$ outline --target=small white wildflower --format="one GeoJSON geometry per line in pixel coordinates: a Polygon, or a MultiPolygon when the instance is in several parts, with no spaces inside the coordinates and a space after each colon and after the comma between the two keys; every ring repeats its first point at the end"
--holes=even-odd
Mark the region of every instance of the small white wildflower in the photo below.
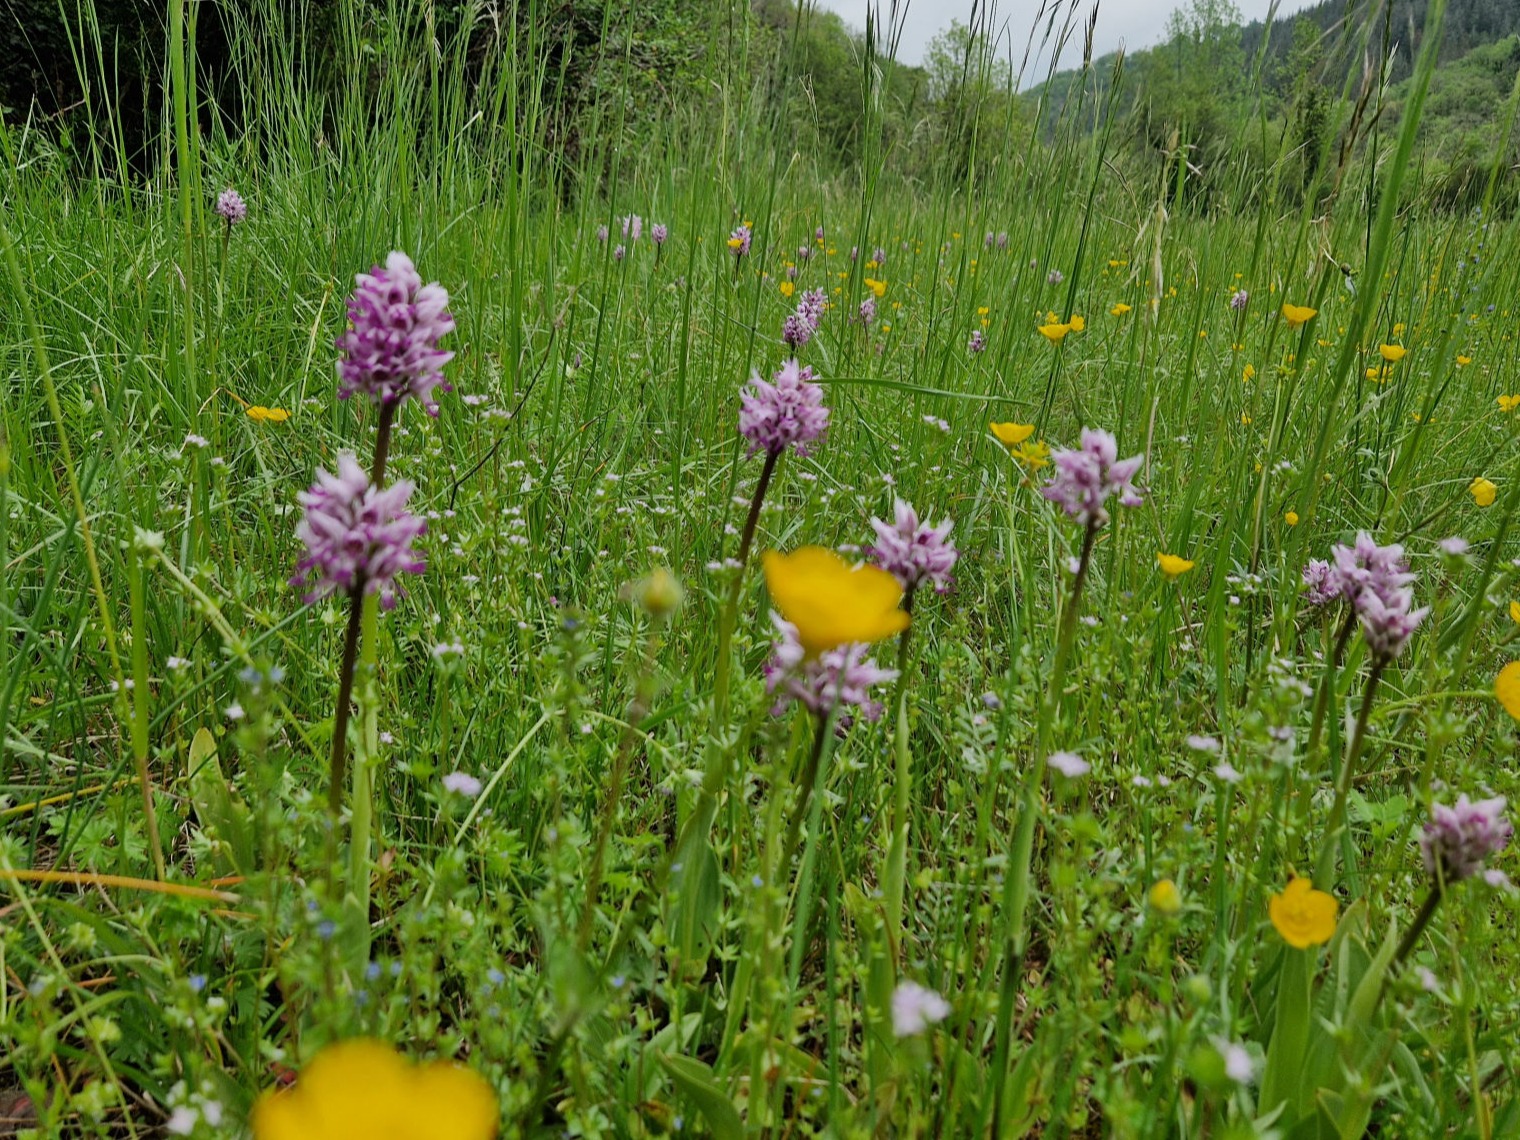
{"type": "Polygon", "coordinates": [[[950,1006],[943,997],[936,992],[914,982],[901,982],[893,992],[891,1002],[892,1018],[894,1034],[899,1038],[919,1034],[932,1025],[942,1021],[950,1014],[950,1006]]]}
{"type": "Polygon", "coordinates": [[[1239,783],[1243,778],[1241,773],[1228,762],[1224,761],[1216,765],[1213,769],[1215,776],[1224,782],[1231,784],[1239,783]]]}
{"type": "Polygon", "coordinates": [[[482,789],[482,784],[480,780],[470,774],[460,771],[454,771],[442,777],[442,785],[446,791],[472,798],[479,795],[482,789]]]}
{"type": "Polygon", "coordinates": [[[174,1109],[164,1126],[166,1131],[174,1135],[188,1136],[192,1133],[199,1121],[199,1115],[195,1108],[182,1105],[174,1109]]]}
{"type": "Polygon", "coordinates": [[[1220,749],[1220,742],[1212,736],[1196,734],[1191,734],[1186,737],[1185,744],[1192,750],[1204,753],[1217,753],[1220,749]]]}
{"type": "Polygon", "coordinates": [[[227,719],[235,721],[243,719],[246,714],[240,703],[234,702],[226,707],[225,711],[225,715],[227,719]]]}
{"type": "Polygon", "coordinates": [[[1048,761],[1050,766],[1068,778],[1078,778],[1090,772],[1090,764],[1078,754],[1070,751],[1058,751],[1051,754],[1048,761]]]}

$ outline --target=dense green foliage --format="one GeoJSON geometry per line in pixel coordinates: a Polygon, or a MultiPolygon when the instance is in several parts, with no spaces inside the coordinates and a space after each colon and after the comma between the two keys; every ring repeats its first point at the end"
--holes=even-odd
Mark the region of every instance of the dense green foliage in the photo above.
{"type": "MultiPolygon", "coordinates": [[[[258,1097],[293,1081],[298,1097],[333,1041],[368,1035],[418,1058],[457,1058],[491,1086],[503,1136],[1502,1137],[1520,1134],[1516,847],[1483,850],[1490,876],[1422,860],[1426,821],[1460,794],[1520,802],[1520,683],[1495,685],[1520,636],[1519,222],[1499,215],[1495,155],[1512,143],[1513,101],[1466,121],[1486,139],[1457,181],[1421,110],[1457,119],[1514,78],[1514,40],[1438,55],[1434,33],[1404,79],[1373,77],[1301,22],[1280,62],[1238,40],[1212,0],[1179,13],[1171,46],[1024,96],[978,29],[952,28],[920,71],[877,57],[890,27],[855,36],[825,13],[737,4],[231,7],[223,100],[173,0],[154,92],[120,91],[61,136],[8,116],[0,139],[0,1113],[39,1136],[240,1135],[258,1097]],[[785,701],[762,555],[817,544],[865,557],[900,498],[953,527],[953,583],[913,594],[908,632],[863,651],[902,671],[847,723],[785,701]],[[411,480],[427,564],[392,611],[294,589],[300,495],[347,450],[366,464],[386,437],[390,478],[411,480]],[[456,322],[439,416],[404,403],[392,434],[364,398],[337,399],[334,367],[354,279],[395,249],[447,289],[456,322]],[[1362,533],[1404,547],[1418,626],[1397,653],[1368,639],[1347,598],[1314,605],[1302,569],[1362,533]],[[743,385],[795,355],[815,372],[831,417],[808,453],[752,454],[738,433],[743,385]],[[1087,524],[1057,509],[1040,446],[1077,447],[1085,427],[1111,430],[1142,494],[1087,524]],[[787,347],[782,323],[815,288],[829,304],[808,344],[787,347]],[[120,109],[161,106],[134,168],[120,109]],[[248,202],[235,226],[212,210],[228,186],[248,202]]],[[[355,1081],[348,1104],[384,1103],[395,1089],[355,1081]]],[[[1371,44],[1380,25],[1360,20],[1337,34],[1371,44]]]]}

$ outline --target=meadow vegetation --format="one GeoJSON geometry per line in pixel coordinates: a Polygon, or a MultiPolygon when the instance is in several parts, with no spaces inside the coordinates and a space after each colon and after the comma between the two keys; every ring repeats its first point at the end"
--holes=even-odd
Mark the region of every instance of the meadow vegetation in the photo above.
{"type": "MultiPolygon", "coordinates": [[[[1237,72],[1216,86],[1166,88],[1158,61],[1099,60],[1030,90],[1020,50],[982,25],[951,30],[921,71],[892,63],[893,13],[859,37],[795,4],[209,5],[172,0],[149,91],[124,89],[96,7],[66,25],[84,105],[62,117],[14,106],[0,121],[0,741],[0,1131],[39,1136],[751,1136],[1496,1137],[1520,1135],[1520,996],[1512,831],[1520,693],[1519,229],[1512,217],[1519,57],[1502,38],[1442,56],[1443,0],[1422,4],[1410,59],[1383,67],[1402,32],[1382,4],[1354,4],[1330,32],[1299,22],[1288,67],[1208,0],[1179,12],[1171,49],[1237,72]],[[1468,137],[1454,153],[1422,113],[1482,78],[1468,137]],[[225,49],[215,70],[198,62],[195,30],[215,12],[225,49]]],[[[1057,4],[1030,43],[1081,37],[1086,12],[1057,4]]]]}

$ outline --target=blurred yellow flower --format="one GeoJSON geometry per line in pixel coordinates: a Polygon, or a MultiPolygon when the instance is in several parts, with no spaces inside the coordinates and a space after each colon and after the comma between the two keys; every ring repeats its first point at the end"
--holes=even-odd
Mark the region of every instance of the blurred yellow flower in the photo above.
{"type": "Polygon", "coordinates": [[[1065,323],[1047,323],[1039,326],[1037,331],[1054,344],[1060,344],[1068,333],[1072,331],[1072,325],[1065,323]]]}
{"type": "Polygon", "coordinates": [[[254,1140],[369,1140],[389,1136],[420,1140],[489,1140],[497,1134],[499,1115],[496,1095],[486,1080],[472,1070],[444,1060],[416,1066],[386,1043],[367,1039],[352,1039],[327,1046],[306,1065],[293,1089],[266,1092],[256,1103],[250,1116],[254,1140]]]}
{"type": "Polygon", "coordinates": [[[892,574],[871,565],[852,566],[832,550],[809,545],[788,554],[766,551],[763,561],[767,589],[779,613],[797,628],[799,641],[811,657],[844,644],[877,642],[907,628],[910,616],[899,608],[903,589],[892,574]]]}
{"type": "Polygon", "coordinates": [[[1456,363],[1458,367],[1464,367],[1468,365],[1472,362],[1472,358],[1469,356],[1459,354],[1456,358],[1456,363]]]}
{"type": "Polygon", "coordinates": [[[1172,879],[1166,878],[1158,881],[1151,886],[1147,894],[1147,900],[1150,907],[1162,916],[1173,917],[1181,912],[1183,905],[1179,890],[1172,879]]]}
{"type": "Polygon", "coordinates": [[[1520,395],[1501,395],[1497,397],[1497,404],[1501,412],[1508,414],[1514,412],[1520,405],[1520,395]]]}
{"type": "Polygon", "coordinates": [[[1243,426],[1248,426],[1253,422],[1253,418],[1247,412],[1241,412],[1240,421],[1243,426]]]}
{"type": "Polygon", "coordinates": [[[1495,695],[1508,714],[1515,720],[1520,721],[1520,660],[1506,664],[1498,673],[1494,685],[1495,695]]]}
{"type": "Polygon", "coordinates": [[[1194,568],[1195,562],[1176,555],[1160,552],[1157,556],[1159,566],[1162,572],[1169,580],[1173,580],[1194,568]]]}
{"type": "Polygon", "coordinates": [[[870,278],[865,278],[864,283],[873,293],[878,298],[882,297],[887,289],[887,282],[883,280],[878,280],[870,278]]]}
{"type": "Polygon", "coordinates": [[[261,423],[283,423],[289,419],[291,413],[287,410],[280,408],[272,408],[261,406],[250,406],[245,409],[245,413],[249,419],[261,423]]]}
{"type": "Polygon", "coordinates": [[[1085,319],[1079,315],[1073,315],[1070,319],[1069,324],[1071,331],[1079,333],[1085,331],[1085,319]]]}
{"type": "Polygon", "coordinates": [[[1396,337],[1402,336],[1405,332],[1406,326],[1404,322],[1397,322],[1393,328],[1393,335],[1396,337]]]}
{"type": "Polygon", "coordinates": [[[1297,329],[1317,315],[1317,310],[1309,307],[1296,305],[1289,303],[1284,303],[1281,308],[1281,313],[1291,329],[1297,329]]]}
{"type": "Polygon", "coordinates": [[[1400,345],[1383,343],[1379,345],[1379,352],[1384,361],[1391,363],[1397,363],[1406,355],[1407,349],[1400,345]]]}
{"type": "Polygon", "coordinates": [[[1132,311],[1132,306],[1122,302],[1118,302],[1110,310],[1111,315],[1116,316],[1122,316],[1132,311]]]}
{"type": "Polygon", "coordinates": [[[1243,373],[1243,382],[1249,382],[1256,376],[1256,370],[1253,364],[1248,363],[1244,366],[1243,373]]]}
{"type": "Polygon", "coordinates": [[[783,297],[789,298],[793,296],[795,290],[795,286],[793,282],[789,280],[783,280],[778,287],[780,292],[783,297]]]}
{"type": "Polygon", "coordinates": [[[1001,444],[1010,449],[1023,443],[1031,437],[1035,430],[1035,425],[1031,424],[1026,425],[1013,422],[991,422],[988,427],[1001,444]]]}
{"type": "Polygon", "coordinates": [[[1497,490],[1496,484],[1480,476],[1473,479],[1468,489],[1478,507],[1487,507],[1492,505],[1496,498],[1497,490]]]}
{"type": "Polygon", "coordinates": [[[1271,922],[1283,939],[1295,948],[1303,949],[1329,941],[1335,931],[1339,902],[1330,894],[1314,889],[1311,880],[1294,877],[1281,893],[1271,897],[1269,908],[1271,922]]]}
{"type": "Polygon", "coordinates": [[[1286,511],[1283,517],[1286,524],[1291,527],[1297,526],[1300,521],[1300,517],[1297,512],[1290,509],[1286,511]]]}
{"type": "Polygon", "coordinates": [[[1509,615],[1514,622],[1520,625],[1520,601],[1511,600],[1508,607],[1509,615]]]}
{"type": "Polygon", "coordinates": [[[1027,468],[1032,472],[1048,465],[1050,452],[1048,445],[1043,441],[1027,442],[1015,448],[1010,448],[1010,454],[1014,460],[1027,468]]]}

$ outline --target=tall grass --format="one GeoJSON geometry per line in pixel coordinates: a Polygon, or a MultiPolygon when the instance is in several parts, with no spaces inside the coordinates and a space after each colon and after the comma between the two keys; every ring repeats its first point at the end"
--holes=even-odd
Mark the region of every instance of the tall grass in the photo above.
{"type": "MultiPolygon", "coordinates": [[[[769,46],[738,8],[711,22],[709,96],[645,119],[612,91],[593,105],[574,154],[550,128],[563,77],[535,4],[501,18],[484,64],[397,5],[381,20],[339,4],[335,75],[319,72],[290,6],[252,3],[235,17],[233,63],[247,102],[235,128],[195,85],[194,5],[177,4],[159,159],[146,178],[71,170],[37,133],[7,126],[0,211],[11,283],[0,309],[2,682],[0,1084],[39,1134],[149,1135],[173,1107],[212,1099],[241,1121],[256,1094],[332,1040],[364,1033],[467,1062],[496,1086],[509,1134],[927,1135],[1263,1135],[1297,986],[1315,981],[1313,1019],[1351,1073],[1283,1135],[1359,1135],[1356,1099],[1383,1135],[1513,1135],[1517,1002],[1511,893],[1453,883],[1404,970],[1379,953],[1427,897],[1415,838],[1433,800],[1517,793],[1513,725],[1489,694],[1515,634],[1512,520],[1520,494],[1510,393],[1520,258],[1513,222],[1431,212],[1399,191],[1416,151],[1417,97],[1359,185],[1299,205],[1246,162],[1207,214],[1179,206],[1190,173],[1181,143],[1161,170],[1123,161],[1109,103],[1071,106],[1050,138],[983,121],[964,177],[912,183],[878,140],[857,172],[772,145],[782,108],[760,75],[769,46]],[[455,393],[436,420],[406,409],[391,454],[430,519],[429,568],[378,627],[376,837],[367,925],[322,890],[331,830],[323,792],[343,623],[338,605],[303,606],[291,587],[295,496],[340,449],[368,450],[373,418],[334,396],[333,353],[352,279],[395,247],[452,293],[455,393]],[[813,738],[801,712],[774,717],[761,675],[772,632],[758,575],[742,583],[726,705],[713,692],[726,571],[759,469],[734,432],[741,382],[779,367],[787,263],[834,303],[804,357],[825,383],[833,421],[812,457],[783,459],[761,514],[756,549],[867,543],[897,496],[955,524],[956,589],[916,602],[903,715],[851,727],[823,766],[796,866],[777,858],[813,738]],[[1428,621],[1380,679],[1338,849],[1341,928],[1330,952],[1296,960],[1266,917],[1291,872],[1313,873],[1368,669],[1359,637],[1334,661],[1339,619],[1300,604],[1300,565],[1363,529],[1406,545],[1428,621]],[[1063,686],[1046,691],[1080,540],[987,430],[988,420],[1028,422],[1054,447],[1097,425],[1144,455],[1145,505],[1119,514],[1094,544],[1063,686]],[[896,1037],[882,996],[904,979],[943,993],[952,1014],[927,1035],[896,1037]],[[661,565],[685,583],[685,605],[658,631],[623,588],[661,565]],[[904,757],[912,766],[900,928],[883,894],[904,757]],[[1035,810],[1027,913],[1005,905],[1014,828],[1035,810]],[[1089,776],[1029,781],[1047,746],[1083,755],[1089,776]],[[710,842],[675,846],[716,770],[710,842]],[[249,221],[226,233],[210,204],[230,184],[249,200],[249,221]],[[872,328],[852,321],[869,275],[888,282],[872,328]],[[1087,320],[1057,348],[1033,331],[1047,313],[1087,320]],[[1243,1043],[1257,1083],[1224,1076],[1227,1043],[1243,1043]],[[756,245],[737,267],[724,239],[747,219],[756,245]],[[621,218],[635,212],[647,235],[616,260],[621,218]],[[1362,978],[1388,978],[1372,1013],[1351,1000],[1362,978]],[[455,770],[484,782],[475,800],[443,790],[455,770]],[[1157,572],[1160,551],[1197,562],[1174,582],[1157,572]],[[1284,301],[1319,310],[1300,331],[1278,315],[1284,301]],[[1409,348],[1383,382],[1378,344],[1409,348]],[[1468,494],[1478,475],[1499,487],[1491,507],[1468,494]],[[251,420],[248,406],[288,409],[285,423],[251,420]],[[1451,534],[1472,543],[1463,559],[1437,553],[1451,534]]],[[[109,114],[95,148],[121,148],[109,114]]]]}

